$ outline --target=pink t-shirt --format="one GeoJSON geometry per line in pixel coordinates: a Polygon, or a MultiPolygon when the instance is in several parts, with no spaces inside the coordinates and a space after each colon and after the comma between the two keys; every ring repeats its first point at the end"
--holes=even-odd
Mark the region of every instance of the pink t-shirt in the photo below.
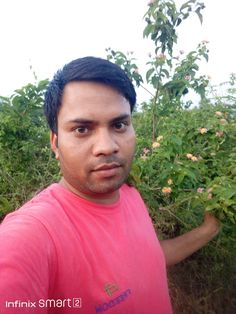
{"type": "Polygon", "coordinates": [[[81,198],[67,190],[58,184],[53,184],[35,197],[20,209],[8,215],[0,226],[0,313],[45,313],[86,314],[100,313],[117,314],[168,314],[172,313],[167,283],[165,260],[146,208],[139,194],[135,189],[125,185],[121,187],[119,200],[111,205],[102,205],[93,203],[81,198]]]}

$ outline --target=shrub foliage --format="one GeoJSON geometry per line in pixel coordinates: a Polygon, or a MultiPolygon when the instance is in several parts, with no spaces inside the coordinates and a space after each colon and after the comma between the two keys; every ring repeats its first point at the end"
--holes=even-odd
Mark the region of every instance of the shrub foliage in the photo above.
{"type": "Polygon", "coordinates": [[[18,207],[38,190],[52,182],[57,176],[58,171],[50,149],[48,132],[42,109],[43,96],[48,81],[42,81],[37,84],[30,84],[14,92],[10,98],[0,97],[0,192],[1,196],[0,201],[0,218],[10,211],[18,207]]]}

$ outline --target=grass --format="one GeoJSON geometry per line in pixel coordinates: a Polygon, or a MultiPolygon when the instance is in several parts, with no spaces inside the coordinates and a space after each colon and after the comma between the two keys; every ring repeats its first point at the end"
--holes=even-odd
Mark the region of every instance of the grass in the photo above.
{"type": "Polygon", "coordinates": [[[224,258],[222,257],[222,263],[216,262],[215,259],[210,257],[205,254],[204,250],[201,250],[182,262],[168,269],[169,284],[170,292],[173,308],[175,314],[236,314],[236,276],[235,272],[236,268],[232,261],[227,261],[224,263],[224,258]],[[221,269],[218,269],[221,263],[221,269]]]}

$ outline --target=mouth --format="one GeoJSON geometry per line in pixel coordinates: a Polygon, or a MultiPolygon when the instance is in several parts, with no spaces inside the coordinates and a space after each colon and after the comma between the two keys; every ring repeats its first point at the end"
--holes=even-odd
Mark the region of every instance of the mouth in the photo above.
{"type": "Polygon", "coordinates": [[[116,168],[122,166],[118,163],[114,162],[110,163],[105,163],[100,165],[96,167],[93,171],[97,171],[108,170],[116,168]]]}
{"type": "Polygon", "coordinates": [[[98,166],[94,168],[93,173],[97,174],[100,177],[111,177],[117,175],[119,173],[121,166],[121,164],[114,162],[112,163],[105,163],[98,166]]]}

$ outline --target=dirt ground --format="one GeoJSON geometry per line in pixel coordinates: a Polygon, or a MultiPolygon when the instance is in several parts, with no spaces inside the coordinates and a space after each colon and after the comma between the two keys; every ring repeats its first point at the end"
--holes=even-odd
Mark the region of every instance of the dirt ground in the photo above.
{"type": "Polygon", "coordinates": [[[214,278],[214,274],[211,271],[211,266],[206,264],[202,267],[201,262],[196,255],[191,258],[175,266],[171,267],[168,271],[170,293],[174,312],[174,314],[236,314],[236,274],[230,276],[230,278],[214,278]]]}

